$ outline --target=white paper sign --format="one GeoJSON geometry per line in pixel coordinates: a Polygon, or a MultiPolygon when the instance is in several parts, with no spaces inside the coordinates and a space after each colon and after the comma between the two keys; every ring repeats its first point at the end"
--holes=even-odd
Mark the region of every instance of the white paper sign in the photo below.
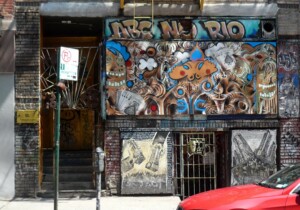
{"type": "Polygon", "coordinates": [[[78,79],[78,74],[79,54],[79,50],[77,49],[62,47],[60,47],[60,58],[59,75],[60,75],[59,79],[66,80],[70,80],[77,81],[78,79]]]}

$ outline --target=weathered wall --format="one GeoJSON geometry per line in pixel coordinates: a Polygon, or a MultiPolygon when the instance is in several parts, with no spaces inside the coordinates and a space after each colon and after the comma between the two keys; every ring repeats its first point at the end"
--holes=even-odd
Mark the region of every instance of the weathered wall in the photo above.
{"type": "Polygon", "coordinates": [[[284,5],[281,5],[278,14],[278,31],[279,35],[290,36],[299,36],[300,32],[300,24],[299,26],[300,19],[300,15],[299,11],[298,4],[288,4],[284,5]]]}
{"type": "Polygon", "coordinates": [[[121,170],[121,162],[120,164],[121,156],[121,147],[120,134],[118,129],[107,129],[104,134],[104,139],[105,139],[104,143],[105,153],[105,179],[106,189],[109,189],[112,194],[120,193],[121,170]]]}
{"type": "MultiPolygon", "coordinates": [[[[299,123],[300,109],[299,111],[300,103],[300,90],[299,79],[300,81],[299,73],[300,75],[299,63],[300,51],[299,46],[300,40],[280,40],[278,47],[278,62],[279,98],[279,106],[280,128],[281,133],[280,136],[280,143],[281,141],[280,152],[281,156],[280,161],[281,165],[289,165],[293,163],[300,162],[300,130],[299,123]]],[[[298,24],[295,24],[297,28],[299,22],[298,20],[298,24]]]]}
{"type": "Polygon", "coordinates": [[[280,151],[281,155],[280,162],[282,166],[284,166],[299,162],[300,162],[300,126],[299,128],[300,120],[298,119],[282,119],[281,122],[280,128],[281,134],[281,142],[280,151]]]}
{"type": "MultiPolygon", "coordinates": [[[[40,20],[39,11],[39,3],[31,1],[16,1],[16,24],[17,28],[16,43],[16,54],[15,91],[15,99],[16,101],[15,110],[39,110],[39,52],[40,48],[39,25],[40,20]]],[[[15,157],[16,169],[16,197],[34,197],[38,186],[39,154],[39,124],[16,124],[15,132],[16,138],[15,147],[16,153],[15,157]]]]}

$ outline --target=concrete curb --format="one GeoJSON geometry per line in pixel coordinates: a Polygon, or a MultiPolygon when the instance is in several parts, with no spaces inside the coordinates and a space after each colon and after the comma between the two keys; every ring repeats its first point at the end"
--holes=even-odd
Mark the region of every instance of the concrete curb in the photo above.
{"type": "MultiPolygon", "coordinates": [[[[138,197],[140,196],[132,197],[126,197],[113,196],[109,197],[101,197],[100,202],[100,209],[103,210],[176,210],[177,205],[180,201],[179,197],[173,196],[156,196],[154,197],[150,196],[146,196],[138,197]]],[[[23,199],[19,198],[11,201],[0,201],[0,210],[14,210],[18,209],[25,210],[54,210],[54,203],[53,199],[23,199]]],[[[87,199],[59,199],[58,204],[58,210],[91,210],[96,209],[96,198],[87,199]]]]}

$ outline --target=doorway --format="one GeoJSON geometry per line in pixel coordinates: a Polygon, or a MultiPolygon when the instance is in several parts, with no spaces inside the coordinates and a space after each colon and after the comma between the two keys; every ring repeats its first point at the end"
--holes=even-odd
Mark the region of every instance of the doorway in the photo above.
{"type": "Polygon", "coordinates": [[[226,165],[228,136],[226,132],[194,132],[190,133],[186,132],[175,133],[174,138],[174,176],[175,194],[182,199],[198,193],[203,192],[225,186],[227,181],[227,167],[226,165]]]}
{"type": "Polygon", "coordinates": [[[93,153],[95,146],[95,140],[96,128],[100,121],[98,117],[100,112],[100,90],[99,92],[101,66],[100,61],[100,49],[102,26],[102,19],[98,18],[56,17],[41,17],[41,61],[40,82],[42,103],[41,106],[41,145],[40,150],[41,156],[40,163],[40,183],[41,189],[50,192],[52,191],[53,183],[53,162],[55,110],[56,106],[57,62],[57,54],[59,47],[65,47],[78,49],[79,53],[78,81],[63,81],[66,87],[61,93],[60,144],[60,195],[63,197],[69,197],[64,191],[70,192],[76,196],[87,195],[90,191],[94,196],[95,192],[94,156],[93,153]],[[78,192],[82,195],[75,195],[74,191],[78,192]]]}

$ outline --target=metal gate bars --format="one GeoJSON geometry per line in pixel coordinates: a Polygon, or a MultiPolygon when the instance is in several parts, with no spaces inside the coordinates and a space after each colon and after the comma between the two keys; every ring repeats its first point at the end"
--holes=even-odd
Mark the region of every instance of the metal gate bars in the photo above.
{"type": "Polygon", "coordinates": [[[197,193],[202,192],[216,188],[216,171],[215,134],[212,132],[202,132],[198,133],[179,133],[175,135],[174,150],[175,174],[174,178],[175,180],[175,193],[183,199],[189,196],[197,193]]]}

